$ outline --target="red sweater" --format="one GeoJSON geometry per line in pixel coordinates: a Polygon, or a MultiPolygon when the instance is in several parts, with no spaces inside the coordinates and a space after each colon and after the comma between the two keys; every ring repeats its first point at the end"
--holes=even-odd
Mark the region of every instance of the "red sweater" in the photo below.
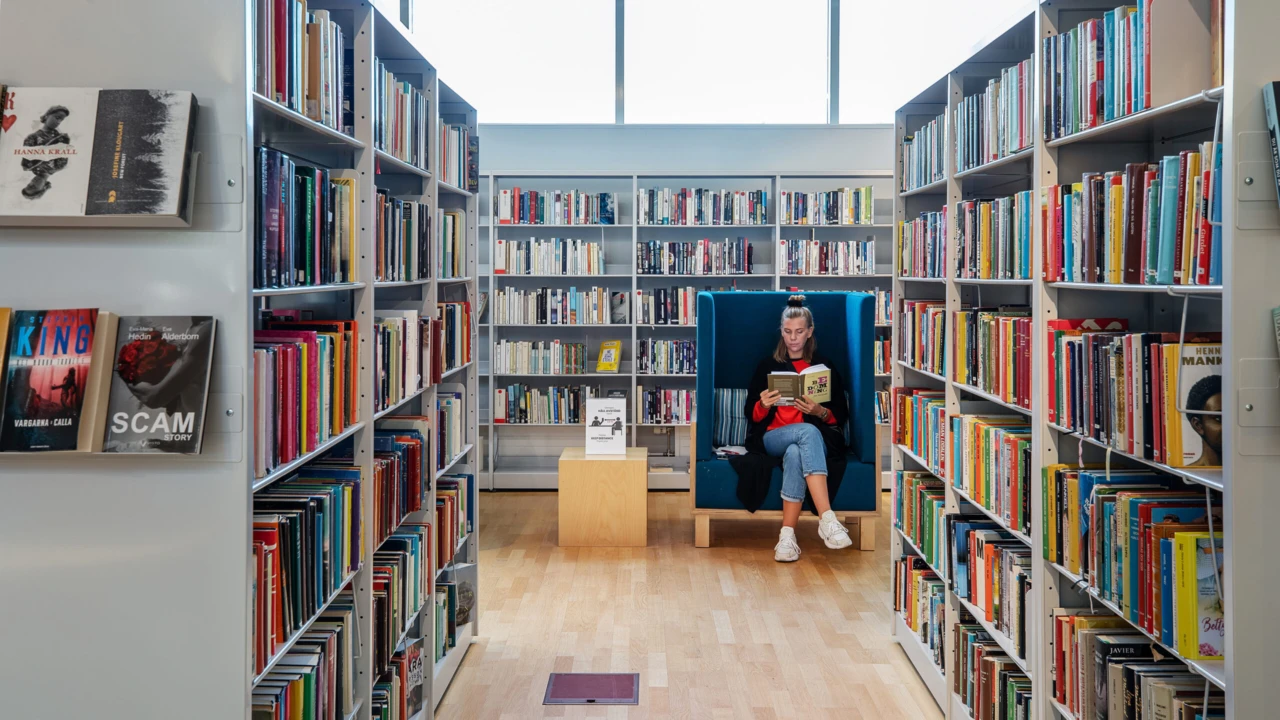
{"type": "MultiPolygon", "coordinates": [[[[793,424],[804,422],[804,414],[795,406],[777,405],[774,419],[768,427],[767,431],[793,424]]],[[[769,408],[764,407],[758,399],[753,410],[753,422],[762,422],[768,414],[769,408]]],[[[801,359],[791,360],[796,372],[803,372],[811,364],[801,359]]],[[[835,425],[835,417],[833,413],[829,413],[825,421],[829,424],[835,425]]]]}

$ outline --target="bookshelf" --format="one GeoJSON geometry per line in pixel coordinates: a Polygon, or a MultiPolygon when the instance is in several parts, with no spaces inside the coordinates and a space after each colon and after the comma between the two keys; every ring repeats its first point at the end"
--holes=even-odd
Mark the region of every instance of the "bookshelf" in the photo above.
{"type": "MultiPolygon", "coordinates": [[[[328,10],[354,52],[354,135],[332,129],[254,92],[254,3],[247,0],[208,14],[206,6],[184,0],[121,0],[110,7],[76,2],[45,9],[29,3],[5,3],[0,11],[0,51],[9,85],[190,89],[200,101],[195,146],[200,155],[190,227],[182,230],[137,229],[87,230],[76,227],[7,229],[0,241],[0,305],[23,308],[98,307],[122,314],[209,314],[219,321],[203,448],[199,456],[0,456],[0,477],[22,517],[0,529],[6,546],[50,532],[47,555],[93,553],[98,559],[55,574],[15,574],[12,581],[25,589],[2,633],[27,661],[5,671],[20,682],[7,699],[11,713],[52,716],[113,715],[158,719],[178,714],[196,720],[249,716],[253,689],[263,678],[251,661],[254,566],[250,546],[253,499],[309,462],[337,453],[362,470],[361,563],[319,607],[350,591],[356,607],[353,707],[339,717],[371,718],[374,685],[373,506],[374,431],[380,421],[403,415],[434,415],[439,392],[458,392],[463,402],[463,447],[433,476],[421,510],[399,521],[435,523],[436,481],[448,473],[478,473],[479,362],[448,371],[439,384],[412,389],[375,414],[373,394],[373,317],[381,310],[413,310],[434,318],[437,302],[477,301],[479,206],[475,194],[439,183],[440,122],[462,124],[477,133],[477,111],[437,76],[424,48],[402,21],[400,4],[354,0],[313,0],[307,7],[328,10]],[[316,317],[359,322],[357,421],[301,457],[254,478],[253,334],[266,308],[308,310],[316,317]],[[314,166],[353,171],[359,179],[358,250],[363,259],[354,282],[303,287],[254,289],[255,146],[270,146],[314,166]],[[436,209],[463,211],[468,261],[463,277],[386,282],[374,279],[374,195],[379,188],[436,209]],[[374,147],[374,58],[424,94],[427,101],[427,167],[416,167],[374,147]],[[60,693],[47,662],[50,626],[75,635],[98,670],[84,680],[85,693],[60,693]],[[65,29],[51,45],[20,29],[52,21],[65,29]],[[60,267],[57,283],[30,271],[52,262],[60,267]],[[52,50],[61,58],[57,63],[32,62],[37,53],[52,50]],[[200,32],[174,32],[200,16],[200,32]],[[84,587],[94,587],[95,601],[80,603],[84,587]]],[[[451,648],[424,676],[424,709],[414,720],[432,717],[479,627],[473,615],[451,648]]],[[[451,564],[430,568],[431,577],[448,582],[478,560],[479,527],[459,541],[451,564]]],[[[424,637],[424,655],[434,648],[434,603],[429,600],[402,625],[397,641],[424,637]]],[[[316,612],[271,657],[274,667],[320,614],[316,612]]],[[[474,509],[479,485],[473,481],[468,501],[474,509]]]]}
{"type": "MultiPolygon", "coordinates": [[[[623,389],[634,400],[637,384],[676,390],[694,390],[696,377],[691,374],[649,374],[637,372],[636,346],[647,340],[694,340],[695,325],[660,325],[636,322],[635,292],[674,287],[755,290],[796,290],[800,292],[889,290],[892,275],[891,175],[886,171],[841,173],[725,174],[692,172],[635,174],[495,172],[482,178],[480,204],[485,209],[481,229],[481,290],[489,293],[490,305],[480,320],[481,384],[487,384],[481,399],[483,457],[492,489],[554,489],[557,484],[557,460],[563,448],[581,443],[581,425],[493,423],[494,389],[517,382],[539,387],[585,384],[600,386],[602,390],[623,389]],[[629,295],[630,322],[624,325],[538,326],[493,323],[493,299],[498,289],[571,288],[599,286],[629,295]],[[768,192],[768,222],[758,225],[636,225],[636,191],[649,188],[701,188],[768,192]],[[492,214],[493,198],[513,189],[544,191],[614,192],[618,200],[615,224],[498,224],[492,214]],[[745,237],[753,250],[754,272],[749,275],[661,275],[638,273],[636,254],[637,243],[727,239],[745,237]],[[495,274],[493,262],[498,241],[544,239],[563,238],[601,243],[604,256],[603,275],[495,274]],[[866,186],[874,187],[872,223],[843,225],[783,224],[777,209],[781,191],[815,192],[866,186]],[[588,374],[558,376],[494,373],[490,360],[495,343],[505,341],[557,340],[587,343],[588,374]],[[787,240],[874,241],[874,271],[863,275],[787,275],[780,247],[787,240]],[[622,361],[618,373],[594,373],[600,341],[622,340],[622,361]]],[[[686,425],[636,424],[634,406],[629,402],[630,445],[650,448],[649,489],[688,490],[689,434],[686,425]]],[[[878,428],[878,437],[887,455],[887,425],[878,428]]],[[[876,377],[877,389],[887,389],[889,375],[876,377]]],[[[877,336],[888,337],[888,325],[877,327],[877,336]]]]}
{"type": "MultiPolygon", "coordinates": [[[[1055,608],[1123,614],[1122,608],[1063,566],[1045,559],[1047,501],[1041,482],[1042,468],[1055,463],[1110,463],[1111,469],[1153,469],[1173,479],[1175,488],[1203,494],[1222,505],[1223,590],[1226,628],[1224,657],[1217,661],[1185,660],[1165,642],[1161,652],[1178,659],[1210,689],[1226,691],[1226,718],[1260,717],[1280,699],[1280,692],[1252,668],[1268,667],[1278,658],[1268,605],[1280,589],[1280,578],[1266,559],[1275,541],[1266,529],[1275,497],[1265,467],[1277,450],[1280,423],[1258,417],[1257,411],[1276,402],[1277,349],[1268,319],[1280,296],[1270,276],[1280,254],[1276,239],[1280,224],[1260,93],[1280,65],[1280,49],[1262,39],[1280,20],[1280,8],[1263,0],[1226,0],[1223,87],[1212,87],[1210,67],[1209,1],[1174,0],[1150,29],[1154,89],[1150,108],[1057,139],[1044,140],[1041,71],[1046,58],[1040,43],[1120,4],[1069,1],[1026,3],[1025,11],[975,47],[967,59],[902,106],[896,114],[895,221],[949,208],[945,278],[893,278],[895,314],[905,299],[943,302],[947,328],[962,306],[1024,305],[1031,306],[1031,406],[1022,407],[951,376],[916,369],[902,360],[900,325],[895,320],[892,386],[940,391],[947,418],[970,413],[1026,416],[1030,426],[1030,534],[1009,526],[1008,519],[977,504],[936,466],[904,444],[893,445],[894,471],[932,471],[943,481],[945,516],[964,515],[993,521],[1031,550],[1030,588],[1026,603],[1026,658],[1016,661],[1031,680],[1030,718],[1075,720],[1073,713],[1053,696],[1054,659],[1050,654],[1055,608]],[[1082,172],[1121,170],[1129,162],[1153,162],[1216,137],[1222,141],[1222,284],[1213,285],[1113,285],[1083,282],[1047,282],[1042,276],[1042,225],[1034,215],[1030,279],[958,279],[954,262],[957,203],[1031,190],[1038,214],[1041,186],[1078,181],[1082,172]],[[1119,450],[1050,422],[1046,398],[1048,349],[1043,342],[1049,319],[1117,316],[1128,320],[1131,331],[1223,331],[1223,468],[1175,468],[1119,450]],[[945,178],[902,193],[902,140],[943,112],[949,113],[1000,71],[1031,57],[1036,68],[1031,146],[957,173],[954,136],[946,139],[945,178]]],[[[973,617],[1012,656],[1008,641],[946,578],[945,625],[932,629],[945,637],[944,664],[936,665],[914,629],[895,611],[891,631],[949,719],[968,718],[971,712],[952,690],[957,676],[952,630],[962,617],[973,617]]],[[[894,525],[892,559],[923,556],[915,542],[894,525]]]]}

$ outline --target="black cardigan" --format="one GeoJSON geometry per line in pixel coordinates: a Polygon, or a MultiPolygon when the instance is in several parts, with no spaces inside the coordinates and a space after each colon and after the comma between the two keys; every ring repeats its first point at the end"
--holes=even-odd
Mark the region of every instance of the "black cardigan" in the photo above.
{"type": "MultiPolygon", "coordinates": [[[[781,466],[782,458],[766,455],[763,444],[763,436],[776,415],[776,408],[771,408],[763,420],[755,423],[753,412],[761,393],[767,389],[769,374],[776,371],[796,371],[791,362],[777,362],[771,355],[758,364],[748,389],[744,413],[749,425],[745,446],[748,451],[747,455],[730,457],[729,462],[738,475],[737,497],[748,511],[754,512],[762,506],[766,498],[773,470],[781,466]]],[[[819,420],[815,417],[806,415],[804,421],[818,428],[821,432],[825,443],[828,469],[827,482],[829,496],[833,501],[837,494],[847,465],[846,445],[843,432],[848,418],[848,405],[842,377],[829,360],[816,353],[811,364],[823,364],[831,369],[831,400],[822,404],[836,417],[834,425],[819,420]]],[[[806,493],[806,506],[812,511],[816,511],[806,493]]]]}

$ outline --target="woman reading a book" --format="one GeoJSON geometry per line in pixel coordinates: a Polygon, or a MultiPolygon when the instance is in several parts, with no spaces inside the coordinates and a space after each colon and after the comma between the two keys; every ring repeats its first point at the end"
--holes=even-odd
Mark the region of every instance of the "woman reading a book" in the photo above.
{"type": "MultiPolygon", "coordinates": [[[[838,521],[829,504],[844,470],[845,442],[843,432],[848,413],[842,378],[832,365],[816,352],[813,315],[804,304],[804,295],[794,295],[789,299],[781,319],[781,335],[775,353],[759,362],[748,390],[746,414],[749,424],[746,441],[747,463],[734,463],[740,479],[739,498],[743,496],[743,484],[763,481],[767,487],[776,459],[769,463],[763,476],[749,467],[749,457],[760,453],[781,460],[783,475],[781,493],[783,516],[780,538],[775,548],[775,561],[792,562],[798,560],[801,552],[795,537],[795,529],[807,491],[820,518],[819,535],[828,547],[833,549],[848,548],[852,543],[846,528],[838,521]],[[826,383],[829,399],[820,403],[801,393],[786,398],[780,389],[771,389],[770,375],[778,374],[778,385],[811,368],[820,371],[819,365],[826,366],[821,375],[813,374],[819,379],[830,373],[826,383]]],[[[795,380],[804,388],[803,375],[795,380]]]]}

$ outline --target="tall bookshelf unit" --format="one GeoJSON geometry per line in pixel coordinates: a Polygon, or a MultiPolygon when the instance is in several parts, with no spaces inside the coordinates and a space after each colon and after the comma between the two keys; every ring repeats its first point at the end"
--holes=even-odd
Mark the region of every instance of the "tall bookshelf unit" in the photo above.
{"type": "MultiPolygon", "coordinates": [[[[465,124],[476,134],[476,110],[442,81],[393,3],[356,0],[315,0],[308,7],[329,10],[354,51],[354,136],[325,127],[254,92],[254,2],[246,0],[209,14],[207,6],[181,0],[121,0],[110,4],[5,2],[0,13],[0,58],[5,82],[14,85],[190,89],[200,102],[195,148],[201,155],[190,229],[6,228],[0,237],[0,305],[22,308],[98,307],[122,314],[208,314],[219,321],[203,448],[200,456],[0,455],[0,480],[10,500],[0,539],[7,547],[26,547],[33,565],[7,579],[4,675],[12,681],[7,710],[15,715],[215,719],[249,716],[253,689],[263,678],[251,661],[253,566],[250,547],[254,496],[308,463],[332,453],[346,454],[363,470],[361,566],[342,584],[355,598],[357,614],[353,720],[370,719],[374,678],[372,592],[374,430],[380,420],[398,415],[430,415],[434,452],[437,392],[456,391],[464,398],[464,449],[436,471],[422,510],[400,521],[435,523],[436,480],[448,473],[477,473],[478,361],[450,369],[443,378],[374,413],[372,320],[379,310],[410,309],[435,318],[437,301],[477,301],[479,205],[475,194],[439,181],[440,123],[465,124]],[[312,452],[255,479],[252,336],[266,308],[309,310],[317,318],[358,320],[360,391],[357,422],[312,452]],[[254,290],[255,150],[257,146],[269,146],[315,166],[355,171],[359,182],[359,278],[350,284],[254,290]],[[384,283],[374,275],[376,190],[436,208],[465,210],[468,268],[463,278],[439,278],[438,255],[430,278],[384,283]],[[374,147],[374,58],[425,94],[427,104],[428,167],[416,167],[374,147]],[[81,660],[96,667],[68,694],[52,672],[68,642],[49,635],[49,627],[76,639],[81,660]],[[28,29],[53,22],[62,28],[57,38],[38,39],[28,29]],[[35,60],[46,51],[58,56],[56,63],[35,60]],[[56,277],[31,272],[57,265],[56,277]]],[[[431,718],[479,626],[475,617],[458,629],[456,646],[432,664],[435,606],[430,597],[405,625],[399,642],[424,637],[424,709],[414,720],[431,718]]],[[[477,563],[478,522],[460,543],[452,563],[429,569],[436,581],[446,581],[477,563]]],[[[469,502],[476,508],[478,483],[471,483],[469,502]]],[[[289,649],[320,612],[286,643],[289,649]]],[[[288,653],[280,648],[267,670],[288,653]]]]}
{"type": "MultiPolygon", "coordinates": [[[[891,174],[884,170],[838,174],[809,173],[773,174],[662,173],[630,174],[496,172],[482,179],[481,289],[489,293],[489,306],[480,320],[482,383],[489,383],[481,400],[482,430],[487,434],[486,473],[492,489],[554,489],[557,485],[557,462],[563,447],[582,444],[581,425],[529,425],[493,423],[494,389],[517,382],[544,388],[551,385],[584,384],[627,391],[631,445],[650,448],[650,490],[686,490],[689,486],[689,433],[684,425],[636,425],[634,403],[637,386],[694,390],[694,375],[654,375],[637,372],[635,348],[646,339],[694,340],[696,325],[657,325],[637,323],[635,292],[674,287],[722,290],[874,291],[888,289],[892,274],[891,174]],[[493,323],[493,299],[500,288],[570,288],[599,287],[629,294],[630,321],[624,325],[552,326],[512,326],[493,323]],[[703,188],[769,192],[766,223],[758,225],[666,225],[636,224],[636,191],[650,188],[703,188]],[[616,223],[612,225],[549,225],[499,224],[493,214],[493,198],[518,186],[523,191],[574,190],[617,193],[616,223]],[[754,273],[747,275],[657,275],[638,272],[636,244],[652,241],[720,240],[745,236],[753,249],[754,273]],[[562,276],[495,274],[493,260],[497,240],[574,239],[602,243],[606,274],[562,276]],[[781,191],[813,192],[873,186],[873,223],[844,225],[783,225],[777,208],[781,191]],[[557,340],[587,343],[588,374],[511,376],[493,371],[491,360],[494,344],[502,340],[557,340]],[[780,244],[793,239],[875,241],[876,272],[863,275],[787,275],[780,244]],[[622,360],[618,373],[594,373],[601,341],[622,340],[622,360]]],[[[877,387],[886,389],[889,377],[877,376],[877,387]]],[[[887,425],[878,428],[878,437],[887,441],[887,425]]],[[[887,325],[876,330],[887,338],[887,325]]]]}
{"type": "MultiPolygon", "coordinates": [[[[1223,661],[1183,661],[1190,671],[1227,694],[1227,718],[1252,718],[1273,715],[1280,692],[1264,670],[1277,660],[1277,632],[1268,607],[1280,589],[1280,575],[1269,555],[1275,546],[1270,511],[1278,498],[1266,468],[1270,457],[1280,453],[1280,422],[1272,416],[1280,368],[1269,311],[1280,303],[1273,270],[1280,265],[1280,223],[1261,99],[1262,84],[1280,76],[1280,48],[1264,38],[1280,24],[1280,6],[1265,0],[1226,0],[1224,86],[1211,88],[1208,1],[1176,0],[1154,4],[1167,9],[1164,24],[1151,27],[1153,76],[1161,72],[1150,109],[1057,140],[1046,141],[1042,132],[1042,41],[1119,5],[1085,0],[1027,3],[1026,12],[977,47],[966,61],[901,107],[896,115],[895,220],[899,222],[949,207],[946,276],[938,279],[901,278],[896,254],[893,288],[896,317],[906,298],[945,301],[947,323],[962,306],[1029,304],[1033,319],[1031,408],[1023,409],[940,374],[918,370],[903,361],[898,326],[894,328],[893,386],[944,390],[947,416],[974,411],[1028,416],[1032,430],[1032,463],[1029,471],[1031,534],[1012,533],[1031,548],[1032,570],[1026,624],[1027,658],[1018,663],[1032,680],[1032,718],[1077,720],[1052,698],[1050,643],[1055,608],[1119,610],[1062,567],[1044,559],[1042,468],[1051,463],[1110,462],[1112,468],[1153,468],[1222,503],[1226,642],[1223,661]],[[1223,331],[1223,469],[1172,468],[1116,451],[1052,425],[1047,416],[1046,321],[1059,317],[1126,317],[1132,329],[1177,333],[1185,311],[1187,330],[1223,331]],[[1222,207],[1223,285],[1110,285],[1043,281],[1039,187],[1078,179],[1085,170],[1121,170],[1126,162],[1151,161],[1216,137],[1223,142],[1222,207]],[[1031,57],[1036,68],[1032,146],[965,172],[956,172],[955,137],[948,127],[944,178],[904,192],[902,140],[942,113],[951,118],[958,104],[1005,68],[1031,57]],[[1030,280],[969,280],[955,277],[955,205],[963,200],[1006,196],[1022,190],[1033,190],[1033,253],[1030,280]]],[[[946,579],[945,626],[936,629],[946,644],[941,668],[932,661],[929,649],[896,612],[891,631],[948,719],[964,720],[972,716],[953,690],[956,671],[951,628],[974,611],[946,579]]],[[[1001,519],[972,503],[947,477],[939,476],[945,488],[945,512],[1001,519]]],[[[893,446],[893,470],[936,470],[904,445],[893,446]]],[[[894,525],[891,561],[923,553],[894,525]]],[[[987,631],[1014,656],[1009,638],[988,626],[987,631]]]]}

